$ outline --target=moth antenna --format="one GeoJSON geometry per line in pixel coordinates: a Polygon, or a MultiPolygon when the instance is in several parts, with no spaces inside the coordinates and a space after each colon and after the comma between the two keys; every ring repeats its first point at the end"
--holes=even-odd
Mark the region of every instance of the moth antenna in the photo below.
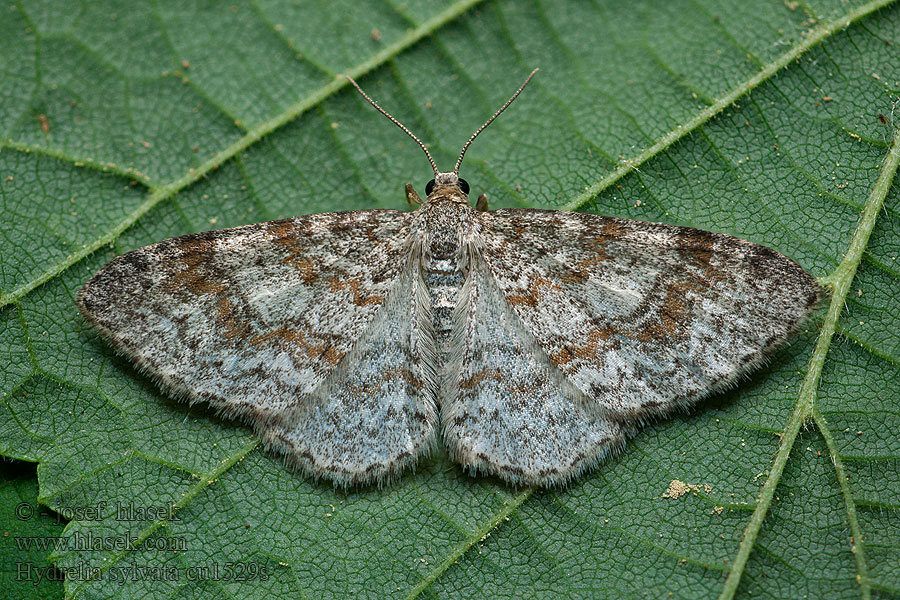
{"type": "Polygon", "coordinates": [[[435,162],[424,143],[405,126],[376,103],[371,97],[367,95],[352,77],[345,75],[344,76],[369,103],[382,114],[401,129],[415,141],[416,141],[425,153],[428,160],[434,172],[436,177],[439,172],[435,162]]]}
{"type": "Polygon", "coordinates": [[[502,107],[498,110],[479,128],[471,136],[464,145],[455,166],[453,173],[458,176],[461,163],[468,148],[477,136],[501,114],[516,98],[522,91],[539,69],[535,68],[529,75],[517,90],[502,107]]]}

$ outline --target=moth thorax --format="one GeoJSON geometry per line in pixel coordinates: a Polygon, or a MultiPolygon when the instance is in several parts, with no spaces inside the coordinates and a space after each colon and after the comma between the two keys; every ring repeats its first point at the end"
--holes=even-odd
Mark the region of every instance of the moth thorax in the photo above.
{"type": "Polygon", "coordinates": [[[428,246],[428,255],[431,259],[441,261],[452,260],[457,257],[459,250],[459,236],[455,229],[447,227],[434,232],[430,238],[428,246]]]}

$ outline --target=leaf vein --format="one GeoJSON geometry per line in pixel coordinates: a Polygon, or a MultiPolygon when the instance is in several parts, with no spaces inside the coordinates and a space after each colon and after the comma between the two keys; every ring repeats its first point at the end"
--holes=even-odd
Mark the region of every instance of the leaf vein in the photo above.
{"type": "MultiPolygon", "coordinates": [[[[185,507],[205,489],[257,447],[260,442],[253,440],[225,459],[212,471],[203,477],[186,491],[178,501],[172,504],[173,513],[185,507]]],[[[109,569],[127,556],[132,551],[127,549],[115,553],[105,561],[102,567],[91,573],[92,577],[86,577],[71,589],[70,598],[77,598],[83,588],[97,577],[102,577],[109,569]]],[[[168,520],[160,519],[153,522],[139,532],[134,538],[134,546],[137,547],[157,531],[167,525],[168,520]]]]}
{"type": "Polygon", "coordinates": [[[477,530],[466,540],[451,551],[446,558],[442,561],[417,584],[409,592],[406,596],[406,600],[412,600],[418,597],[448,569],[454,564],[477,543],[483,539],[502,523],[506,518],[517,510],[534,492],[534,488],[528,488],[515,496],[500,509],[490,520],[477,530]]]}
{"type": "Polygon", "coordinates": [[[844,468],[842,460],[834,439],[825,419],[818,407],[813,406],[812,417],[827,447],[834,466],[836,477],[844,502],[853,542],[851,548],[856,564],[859,585],[862,600],[869,600],[871,596],[871,588],[869,583],[868,568],[862,531],[857,515],[855,503],[849,484],[849,480],[844,468]]]}
{"type": "Polygon", "coordinates": [[[613,185],[636,168],[653,158],[713,118],[737,100],[767,81],[783,68],[814,47],[849,25],[890,4],[894,0],[874,0],[838,18],[810,30],[803,41],[777,58],[756,74],[739,84],[708,107],[699,112],[684,125],[680,125],[664,135],[653,145],[633,157],[620,162],[618,167],[563,207],[564,210],[576,210],[606,189],[613,185]]]}

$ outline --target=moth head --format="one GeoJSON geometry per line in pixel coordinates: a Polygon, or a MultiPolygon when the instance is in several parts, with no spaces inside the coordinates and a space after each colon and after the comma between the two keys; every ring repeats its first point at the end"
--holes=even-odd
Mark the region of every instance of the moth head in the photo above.
{"type": "Polygon", "coordinates": [[[459,178],[459,170],[464,156],[468,148],[477,136],[501,114],[516,98],[522,91],[539,69],[535,68],[516,91],[499,110],[470,136],[461,151],[453,171],[445,173],[439,172],[435,162],[425,144],[405,126],[378,105],[372,98],[368,96],[350,76],[345,76],[361,95],[380,112],[417,142],[424,152],[433,170],[435,177],[426,184],[426,195],[430,196],[436,187],[451,186],[457,186],[463,194],[468,195],[470,189],[468,183],[463,179],[459,178]]]}
{"type": "Polygon", "coordinates": [[[455,186],[466,196],[469,194],[470,188],[466,180],[459,177],[457,173],[452,172],[446,173],[437,173],[434,179],[430,180],[425,187],[426,196],[430,196],[436,187],[455,186]]]}

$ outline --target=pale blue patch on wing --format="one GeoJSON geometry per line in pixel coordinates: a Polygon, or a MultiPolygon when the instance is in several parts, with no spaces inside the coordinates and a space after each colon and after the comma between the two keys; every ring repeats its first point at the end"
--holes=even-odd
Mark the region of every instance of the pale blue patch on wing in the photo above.
{"type": "Polygon", "coordinates": [[[477,259],[462,290],[458,327],[454,350],[459,361],[448,369],[448,375],[458,374],[442,404],[442,424],[445,443],[454,459],[472,470],[495,474],[515,484],[543,485],[564,483],[624,444],[624,435],[619,424],[606,418],[598,406],[565,379],[512,312],[483,263],[477,259]]]}
{"type": "MultiPolygon", "coordinates": [[[[369,327],[327,380],[298,406],[266,426],[261,432],[268,443],[284,452],[294,462],[315,476],[326,476],[340,485],[352,485],[370,480],[381,483],[392,478],[434,446],[437,421],[432,363],[426,360],[434,356],[427,324],[430,317],[427,299],[418,270],[410,263],[369,327]]],[[[414,255],[409,262],[417,262],[414,255]]]]}

